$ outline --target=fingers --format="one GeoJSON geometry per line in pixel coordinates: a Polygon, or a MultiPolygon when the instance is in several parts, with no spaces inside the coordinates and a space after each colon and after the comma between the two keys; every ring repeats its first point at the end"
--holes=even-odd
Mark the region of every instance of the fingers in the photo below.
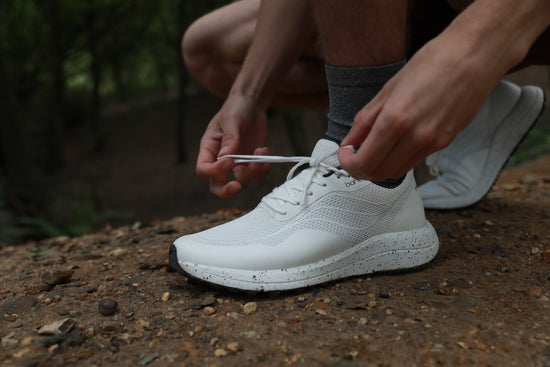
{"type": "MultiPolygon", "coordinates": [[[[233,169],[234,178],[244,186],[248,184],[251,180],[261,180],[265,178],[271,168],[271,163],[252,163],[254,162],[249,163],[236,165],[233,169]]],[[[259,148],[255,148],[254,155],[270,155],[270,150],[266,147],[259,148]]]]}
{"type": "Polygon", "coordinates": [[[241,190],[242,186],[239,182],[235,181],[226,182],[225,180],[221,181],[217,181],[212,179],[210,181],[210,192],[215,195],[225,199],[233,198],[237,193],[241,190]]]}

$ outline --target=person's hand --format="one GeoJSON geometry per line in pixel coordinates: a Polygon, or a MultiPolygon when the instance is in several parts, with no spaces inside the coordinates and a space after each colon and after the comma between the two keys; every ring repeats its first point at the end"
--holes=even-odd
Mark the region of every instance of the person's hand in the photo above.
{"type": "Polygon", "coordinates": [[[210,191],[214,194],[223,198],[231,198],[245,185],[253,179],[263,179],[270,169],[270,164],[262,163],[252,163],[235,165],[233,160],[229,158],[218,160],[218,157],[231,154],[245,154],[266,155],[270,153],[268,148],[263,147],[267,136],[267,118],[264,109],[260,108],[253,100],[242,96],[230,96],[219,111],[209,123],[201,140],[199,153],[196,168],[197,175],[201,178],[210,180],[210,191]],[[232,171],[234,180],[228,178],[232,171]]]}
{"type": "Polygon", "coordinates": [[[338,155],[342,167],[356,179],[382,180],[390,177],[395,178],[400,177],[430,154],[449,145],[457,134],[472,120],[500,78],[498,74],[482,63],[476,63],[452,50],[453,45],[436,45],[429,43],[420,50],[401,71],[386,84],[377,96],[356,115],[351,130],[342,142],[338,155]],[[348,144],[359,148],[355,153],[350,149],[345,148],[348,144]]]}

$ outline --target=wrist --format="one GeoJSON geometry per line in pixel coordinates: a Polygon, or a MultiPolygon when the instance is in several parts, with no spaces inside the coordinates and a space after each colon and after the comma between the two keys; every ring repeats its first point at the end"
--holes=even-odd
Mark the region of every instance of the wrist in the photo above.
{"type": "Polygon", "coordinates": [[[269,104],[270,96],[262,86],[256,82],[252,80],[245,78],[240,78],[239,76],[231,88],[228,98],[235,97],[247,99],[250,103],[258,107],[263,110],[267,110],[269,104]]]}

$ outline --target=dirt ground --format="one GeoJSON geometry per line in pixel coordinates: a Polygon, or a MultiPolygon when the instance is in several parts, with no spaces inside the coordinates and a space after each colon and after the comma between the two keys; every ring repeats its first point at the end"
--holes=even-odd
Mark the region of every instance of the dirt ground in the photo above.
{"type": "Polygon", "coordinates": [[[315,366],[550,366],[550,155],[527,164],[505,171],[487,197],[480,203],[466,210],[427,213],[427,217],[439,232],[441,251],[429,267],[416,272],[358,277],[298,291],[255,295],[225,292],[188,279],[168,269],[168,246],[179,236],[207,228],[243,214],[236,210],[227,209],[208,214],[117,228],[107,227],[97,233],[75,238],[59,238],[0,249],[0,364],[8,366],[62,366],[69,365],[98,366],[157,366],[174,365],[197,366],[269,366],[292,365],[315,366]]]}

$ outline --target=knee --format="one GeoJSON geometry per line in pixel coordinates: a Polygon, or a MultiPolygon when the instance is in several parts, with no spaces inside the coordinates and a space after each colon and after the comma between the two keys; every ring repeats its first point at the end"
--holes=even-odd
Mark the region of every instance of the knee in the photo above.
{"type": "Polygon", "coordinates": [[[194,75],[200,73],[200,66],[204,64],[204,58],[209,56],[212,52],[211,48],[213,44],[211,41],[207,26],[206,25],[207,20],[203,17],[191,24],[182,37],[181,48],[183,58],[186,65],[190,72],[194,75]]]}

